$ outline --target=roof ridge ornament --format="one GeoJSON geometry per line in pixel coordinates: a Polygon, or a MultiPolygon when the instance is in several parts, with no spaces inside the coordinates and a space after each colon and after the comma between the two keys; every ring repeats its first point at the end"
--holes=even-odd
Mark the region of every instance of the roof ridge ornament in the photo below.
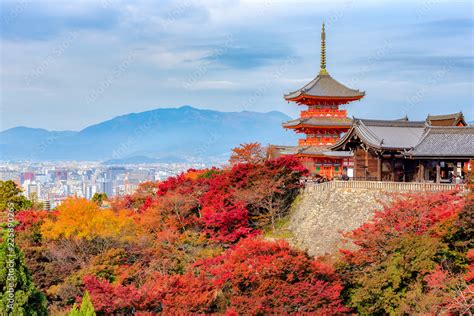
{"type": "Polygon", "coordinates": [[[328,73],[326,69],[326,52],[325,37],[326,39],[325,30],[325,25],[323,21],[322,25],[321,40],[321,57],[320,70],[319,74],[322,75],[328,75],[328,73]]]}

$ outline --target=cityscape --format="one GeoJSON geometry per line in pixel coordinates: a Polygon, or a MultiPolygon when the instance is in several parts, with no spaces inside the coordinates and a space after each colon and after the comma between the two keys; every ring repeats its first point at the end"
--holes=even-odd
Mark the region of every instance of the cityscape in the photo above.
{"type": "Polygon", "coordinates": [[[0,181],[12,180],[22,187],[25,197],[44,204],[45,209],[53,209],[69,196],[73,196],[90,200],[97,193],[104,193],[109,197],[133,194],[141,183],[152,181],[159,181],[178,174],[189,169],[202,169],[205,164],[193,163],[167,163],[112,165],[96,162],[87,162],[66,161],[62,162],[39,162],[35,163],[21,162],[0,163],[0,181]]]}

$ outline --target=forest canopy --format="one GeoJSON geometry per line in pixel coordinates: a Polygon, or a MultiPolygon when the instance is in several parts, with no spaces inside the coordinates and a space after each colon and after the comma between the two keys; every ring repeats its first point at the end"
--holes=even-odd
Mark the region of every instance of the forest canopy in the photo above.
{"type": "MultiPolygon", "coordinates": [[[[265,232],[274,229],[277,222],[287,216],[301,188],[300,180],[307,172],[297,159],[288,156],[272,160],[261,159],[261,150],[252,145],[248,150],[237,151],[231,167],[189,171],[161,182],[144,182],[133,195],[103,201],[106,197],[92,201],[70,197],[52,212],[39,210],[21,196],[21,191],[10,183],[1,183],[0,202],[15,201],[17,269],[24,276],[17,290],[27,294],[22,308],[45,308],[47,299],[49,313],[79,315],[81,309],[100,315],[116,314],[133,315],[200,313],[241,314],[277,314],[300,313],[335,314],[351,313],[374,314],[466,313],[473,305],[473,200],[473,193],[445,192],[400,196],[375,215],[374,219],[344,236],[358,247],[351,250],[342,250],[337,256],[315,258],[283,241],[266,238],[265,232]]],[[[6,251],[0,253],[1,269],[6,267],[6,251]]],[[[6,289],[3,273],[1,279],[4,298],[6,289]]]]}

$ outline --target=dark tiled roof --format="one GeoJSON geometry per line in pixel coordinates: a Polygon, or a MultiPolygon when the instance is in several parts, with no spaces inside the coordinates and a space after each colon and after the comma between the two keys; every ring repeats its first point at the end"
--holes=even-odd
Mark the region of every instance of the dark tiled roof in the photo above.
{"type": "Polygon", "coordinates": [[[328,74],[319,74],[317,77],[300,89],[285,95],[284,98],[287,100],[291,100],[299,97],[305,95],[311,97],[325,97],[348,98],[359,98],[364,96],[365,92],[357,90],[351,89],[342,84],[334,79],[328,74]]]}
{"type": "Polygon", "coordinates": [[[458,124],[460,121],[463,125],[467,125],[464,119],[463,112],[459,112],[457,113],[441,115],[428,115],[426,119],[426,121],[429,125],[438,126],[454,126],[458,124]]]}
{"type": "Polygon", "coordinates": [[[300,149],[300,147],[296,146],[288,146],[272,145],[272,148],[284,155],[292,155],[297,154],[300,149]]]}
{"type": "Polygon", "coordinates": [[[474,158],[474,127],[470,126],[464,127],[427,127],[427,128],[423,136],[417,145],[406,153],[407,156],[422,157],[461,157],[474,158]]]}
{"type": "Polygon", "coordinates": [[[344,158],[353,156],[351,152],[337,151],[331,151],[328,146],[306,146],[308,147],[303,147],[299,150],[298,154],[303,155],[316,155],[329,157],[336,158],[344,158]]]}
{"type": "Polygon", "coordinates": [[[427,124],[423,121],[408,121],[410,120],[404,118],[400,119],[392,120],[367,119],[357,118],[353,118],[354,123],[355,122],[360,122],[367,126],[373,127],[377,126],[386,127],[423,127],[427,124]]]}
{"type": "Polygon", "coordinates": [[[391,120],[392,121],[380,120],[354,119],[351,129],[334,145],[329,147],[330,150],[344,150],[344,145],[356,137],[366,145],[377,150],[394,150],[402,152],[409,157],[424,157],[428,158],[437,157],[443,157],[474,158],[474,126],[451,126],[447,127],[441,126],[431,126],[426,123],[428,122],[391,120]]]}
{"type": "Polygon", "coordinates": [[[343,117],[339,118],[329,117],[311,117],[309,118],[300,118],[290,121],[283,123],[283,127],[289,128],[292,127],[296,127],[300,125],[309,126],[345,126],[350,127],[352,120],[349,118],[343,117]]]}
{"type": "Polygon", "coordinates": [[[298,154],[303,155],[324,155],[325,152],[329,151],[327,146],[307,146],[305,147],[301,147],[298,153],[298,154]]]}
{"type": "Polygon", "coordinates": [[[426,126],[425,122],[421,121],[391,120],[380,120],[358,119],[354,118],[351,128],[336,144],[330,147],[331,149],[336,150],[341,149],[345,143],[355,136],[359,138],[367,145],[373,148],[380,149],[397,149],[401,150],[411,148],[417,144],[423,134],[424,130],[426,126]]]}
{"type": "Polygon", "coordinates": [[[280,154],[287,155],[317,155],[331,157],[343,158],[352,156],[352,153],[348,152],[334,151],[330,151],[327,146],[307,146],[303,147],[295,146],[281,146],[273,145],[272,148],[280,152],[280,154]]]}
{"type": "Polygon", "coordinates": [[[458,112],[458,113],[449,114],[437,115],[429,115],[427,116],[427,120],[439,120],[452,119],[456,119],[463,116],[463,114],[462,112],[458,112]]]}

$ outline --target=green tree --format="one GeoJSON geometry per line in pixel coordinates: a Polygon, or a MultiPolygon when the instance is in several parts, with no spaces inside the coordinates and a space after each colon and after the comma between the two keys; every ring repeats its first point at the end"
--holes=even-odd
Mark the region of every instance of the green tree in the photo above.
{"type": "Polygon", "coordinates": [[[31,208],[33,206],[32,202],[28,200],[25,196],[22,195],[22,190],[17,186],[15,182],[11,180],[5,181],[0,181],[0,210],[7,210],[10,202],[15,210],[19,210],[31,208]]]}
{"type": "Polygon", "coordinates": [[[47,304],[45,296],[37,289],[33,281],[29,272],[24,263],[24,256],[20,249],[12,243],[13,229],[8,228],[7,232],[3,236],[0,246],[0,315],[30,315],[32,316],[47,315],[47,304]]]}
{"type": "Polygon", "coordinates": [[[106,193],[97,193],[97,192],[93,195],[92,200],[92,201],[96,203],[97,205],[102,206],[104,200],[107,200],[108,197],[107,197],[106,193]]]}
{"type": "Polygon", "coordinates": [[[81,305],[80,310],[75,303],[73,306],[71,310],[68,314],[68,316],[95,316],[96,314],[88,292],[87,290],[84,294],[81,305]]]}
{"type": "Polygon", "coordinates": [[[392,251],[388,252],[385,259],[366,268],[356,279],[356,286],[350,290],[350,303],[360,313],[364,315],[375,314],[384,315],[382,314],[401,315],[414,313],[418,314],[428,313],[432,307],[442,301],[442,297],[437,298],[433,297],[428,298],[424,289],[425,278],[437,265],[437,254],[444,246],[438,239],[425,235],[409,234],[403,238],[392,242],[392,251]]]}

